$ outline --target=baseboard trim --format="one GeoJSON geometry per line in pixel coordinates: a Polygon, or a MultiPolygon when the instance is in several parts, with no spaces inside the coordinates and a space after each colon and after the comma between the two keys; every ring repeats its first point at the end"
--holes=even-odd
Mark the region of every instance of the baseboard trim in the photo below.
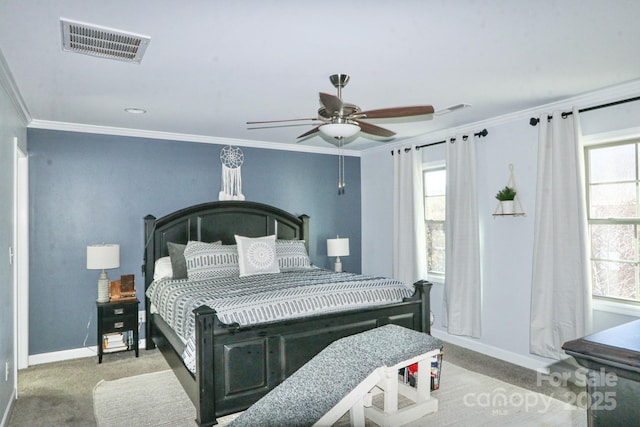
{"type": "Polygon", "coordinates": [[[17,390],[14,388],[12,391],[9,401],[6,408],[5,409],[0,425],[1,427],[7,426],[14,406],[17,398],[17,390]]]}
{"type": "MultiPolygon", "coordinates": [[[[97,346],[88,346],[90,347],[85,347],[54,352],[44,353],[32,355],[29,356],[28,361],[29,366],[75,359],[89,357],[97,357],[97,346]]],[[[146,348],[146,339],[141,339],[139,342],[139,348],[142,349],[146,348]]]]}
{"type": "MultiPolygon", "coordinates": [[[[550,366],[556,364],[558,361],[543,358],[532,355],[526,356],[512,352],[480,342],[472,338],[448,334],[447,332],[432,328],[431,333],[433,336],[445,341],[483,354],[489,356],[539,372],[548,373],[550,370],[550,366]]],[[[443,353],[446,359],[446,347],[443,353]]]]}

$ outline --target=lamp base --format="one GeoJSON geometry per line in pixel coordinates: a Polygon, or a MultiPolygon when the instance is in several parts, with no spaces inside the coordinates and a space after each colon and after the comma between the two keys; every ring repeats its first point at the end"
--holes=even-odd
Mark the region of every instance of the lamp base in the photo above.
{"type": "Polygon", "coordinates": [[[334,271],[337,272],[342,272],[342,265],[341,261],[339,257],[337,257],[334,266],[334,271]]]}
{"type": "Polygon", "coordinates": [[[98,283],[98,297],[96,301],[102,303],[110,301],[109,294],[109,280],[107,275],[105,271],[103,270],[99,278],[98,283]]]}

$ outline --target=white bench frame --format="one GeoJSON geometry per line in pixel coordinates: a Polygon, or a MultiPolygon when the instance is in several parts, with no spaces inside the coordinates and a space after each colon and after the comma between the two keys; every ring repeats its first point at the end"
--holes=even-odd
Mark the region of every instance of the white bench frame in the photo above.
{"type": "Polygon", "coordinates": [[[349,410],[350,416],[350,425],[357,427],[365,427],[365,416],[382,427],[398,426],[409,423],[438,410],[438,401],[430,395],[431,383],[430,378],[432,358],[439,355],[441,351],[437,349],[388,367],[383,366],[376,369],[362,382],[313,425],[317,427],[330,427],[349,410]],[[407,367],[418,362],[417,387],[412,387],[400,381],[398,374],[399,369],[407,367]],[[381,393],[384,394],[383,410],[372,404],[373,396],[381,393]],[[399,394],[414,402],[400,409],[398,407],[398,400],[399,394]]]}

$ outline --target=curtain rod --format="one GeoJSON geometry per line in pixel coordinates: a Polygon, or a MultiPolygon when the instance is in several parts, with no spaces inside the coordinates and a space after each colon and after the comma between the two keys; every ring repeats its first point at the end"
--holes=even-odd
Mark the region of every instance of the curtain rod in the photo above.
{"type": "MultiPolygon", "coordinates": [[[[451,142],[451,143],[455,142],[456,138],[451,138],[448,140],[444,140],[432,143],[424,144],[419,146],[415,146],[416,150],[430,146],[442,144],[447,142],[451,142]]],[[[484,137],[488,135],[488,132],[486,128],[481,131],[476,133],[474,133],[474,136],[480,137],[484,137]]],[[[411,150],[411,148],[405,148],[404,151],[407,152],[411,150]]],[[[463,138],[465,141],[468,137],[469,136],[465,135],[464,134],[463,138]]],[[[393,149],[391,152],[392,156],[394,154],[393,149]]]]}
{"type": "MultiPolygon", "coordinates": [[[[632,98],[626,99],[604,104],[581,109],[578,112],[580,113],[598,109],[617,105],[626,103],[640,100],[640,96],[632,98]]],[[[532,117],[529,122],[531,126],[536,126],[539,122],[539,118],[532,117]]],[[[568,112],[564,112],[561,114],[562,118],[566,118],[568,116],[574,113],[570,111],[568,112]]],[[[547,116],[547,120],[551,120],[553,116],[547,116]]]]}

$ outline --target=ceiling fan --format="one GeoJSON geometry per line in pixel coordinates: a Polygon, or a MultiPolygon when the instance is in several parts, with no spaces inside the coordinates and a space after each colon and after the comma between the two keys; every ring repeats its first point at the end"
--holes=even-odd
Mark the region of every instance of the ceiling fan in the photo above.
{"type": "Polygon", "coordinates": [[[348,82],[350,77],[345,74],[335,74],[330,76],[330,81],[337,90],[337,96],[323,92],[319,94],[321,107],[318,111],[317,117],[296,119],[261,121],[250,121],[245,123],[249,125],[301,121],[309,121],[322,122],[312,129],[298,136],[299,139],[311,136],[319,132],[330,137],[335,138],[343,143],[342,139],[353,136],[359,132],[385,138],[393,137],[396,133],[388,129],[375,125],[364,120],[408,117],[434,114],[434,108],[430,105],[387,108],[363,111],[356,105],[348,103],[342,101],[342,89],[348,82]]]}

